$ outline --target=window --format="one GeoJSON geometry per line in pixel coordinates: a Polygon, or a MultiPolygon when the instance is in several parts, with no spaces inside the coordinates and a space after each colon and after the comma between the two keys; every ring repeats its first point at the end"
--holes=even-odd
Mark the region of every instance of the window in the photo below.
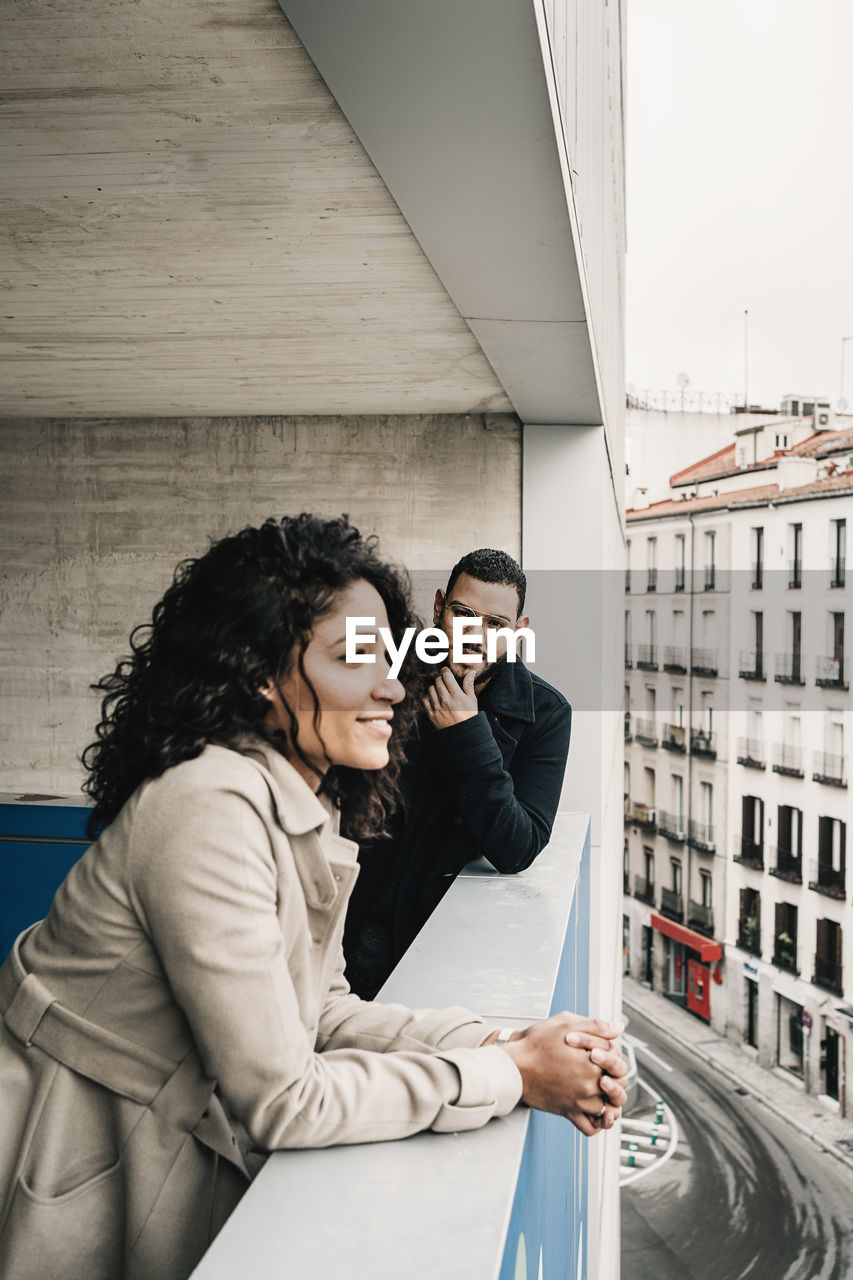
{"type": "Polygon", "coordinates": [[[656,537],[648,537],[647,542],[647,590],[650,592],[656,591],[657,575],[657,541],[656,537]]]}
{"type": "Polygon", "coordinates": [[[672,858],[671,863],[672,889],[679,898],[682,893],[682,865],[680,861],[672,858]]]}
{"type": "Polygon", "coordinates": [[[686,570],[686,536],[678,533],[675,537],[675,591],[683,591],[685,588],[686,570]]]}
{"type": "Polygon", "coordinates": [[[630,889],[630,860],[629,845],[627,840],[625,840],[623,854],[623,892],[628,893],[630,889]]]}
{"type": "Polygon", "coordinates": [[[654,885],[654,852],[650,847],[644,846],[643,850],[644,862],[644,873],[646,881],[646,885],[650,888],[654,885]]]}
{"type": "Polygon", "coordinates": [[[701,706],[702,726],[706,733],[710,735],[714,730],[714,717],[713,694],[709,692],[703,692],[701,695],[701,706]]]}
{"type": "Polygon", "coordinates": [[[625,667],[629,669],[632,665],[632,620],[630,611],[626,609],[624,620],[625,642],[625,667]]]}
{"type": "Polygon", "coordinates": [[[702,782],[700,785],[701,810],[702,820],[708,832],[712,832],[713,822],[713,785],[708,782],[702,782]]]}
{"type": "Polygon", "coordinates": [[[798,870],[802,851],[802,837],[803,815],[801,809],[788,805],[779,805],[777,811],[778,846],[777,851],[778,866],[780,870],[798,870]],[[797,864],[796,868],[788,866],[792,862],[797,864]]]}
{"type": "Polygon", "coordinates": [[[644,770],[645,796],[645,803],[650,810],[653,810],[655,806],[655,772],[653,768],[646,767],[644,770]]]}
{"type": "Polygon", "coordinates": [[[838,519],[831,522],[833,538],[832,559],[832,576],[830,584],[833,587],[841,587],[845,586],[846,556],[846,519],[838,519]]]}
{"type": "Polygon", "coordinates": [[[777,432],[775,435],[775,442],[774,446],[776,450],[788,450],[791,446],[791,438],[789,434],[784,432],[777,432]]]}
{"type": "Polygon", "coordinates": [[[788,524],[789,552],[789,580],[788,585],[790,589],[799,589],[802,585],[802,523],[788,524]]]}
{"type": "Polygon", "coordinates": [[[646,701],[646,714],[649,719],[654,721],[656,714],[656,691],[653,685],[645,685],[646,701]]]}
{"type": "Polygon", "coordinates": [[[752,536],[752,589],[760,589],[763,584],[763,567],[764,533],[763,527],[754,527],[751,532],[752,536]]]}
{"type": "Polygon", "coordinates": [[[672,779],[673,809],[673,814],[675,818],[677,830],[683,831],[684,799],[684,780],[682,776],[673,774],[672,779]]]}
{"type": "Polygon", "coordinates": [[[716,567],[715,560],[715,542],[716,536],[714,531],[706,531],[704,535],[704,554],[705,580],[704,584],[705,590],[713,590],[715,587],[716,567]]]}
{"type": "Polygon", "coordinates": [[[630,593],[631,587],[631,565],[630,561],[631,553],[631,539],[626,539],[626,556],[625,579],[625,591],[630,593]]]}
{"type": "Polygon", "coordinates": [[[701,906],[709,910],[713,905],[712,896],[712,873],[703,870],[699,872],[700,880],[701,906]]]}

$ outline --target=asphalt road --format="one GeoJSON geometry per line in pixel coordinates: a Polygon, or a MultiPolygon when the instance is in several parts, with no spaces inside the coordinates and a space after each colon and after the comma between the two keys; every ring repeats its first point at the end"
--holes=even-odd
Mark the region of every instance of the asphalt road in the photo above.
{"type": "Polygon", "coordinates": [[[637,1049],[639,1076],[657,1092],[674,1111],[680,1132],[678,1146],[671,1158],[622,1190],[622,1280],[805,1280],[853,1280],[853,1171],[814,1145],[750,1095],[738,1094],[736,1086],[672,1041],[639,1014],[631,1011],[628,1031],[674,1069],[669,1073],[643,1049],[637,1049]]]}

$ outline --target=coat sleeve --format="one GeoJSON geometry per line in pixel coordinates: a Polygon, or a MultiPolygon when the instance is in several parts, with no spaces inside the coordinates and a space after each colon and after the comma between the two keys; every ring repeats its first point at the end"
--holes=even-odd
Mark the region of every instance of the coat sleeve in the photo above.
{"type": "MultiPolygon", "coordinates": [[[[512,1060],[500,1048],[455,1047],[425,1053],[421,1048],[379,1053],[360,1046],[315,1051],[316,1028],[304,1026],[288,963],[287,946],[277,912],[278,881],[262,798],[226,784],[170,787],[166,775],[162,786],[142,797],[135,819],[130,852],[131,895],[141,919],[158,952],[174,997],[187,1019],[206,1073],[217,1081],[224,1101],[258,1146],[268,1150],[394,1139],[426,1129],[454,1131],[480,1127],[494,1115],[507,1114],[519,1100],[522,1080],[512,1060]]],[[[393,1011],[373,1023],[376,1048],[407,1044],[407,1010],[393,1011]]],[[[337,1036],[345,1042],[372,1043],[365,1024],[357,1037],[337,1036]]]]}
{"type": "Polygon", "coordinates": [[[523,734],[507,768],[485,712],[435,733],[434,737],[437,765],[453,798],[454,806],[471,836],[471,857],[483,856],[501,873],[516,873],[528,868],[549,840],[560,797],[571,734],[571,707],[563,700],[554,698],[523,734]]]}

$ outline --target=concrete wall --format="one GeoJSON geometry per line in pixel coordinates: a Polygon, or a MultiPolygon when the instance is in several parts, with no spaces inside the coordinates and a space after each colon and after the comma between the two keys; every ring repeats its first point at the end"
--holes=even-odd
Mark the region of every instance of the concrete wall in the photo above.
{"type": "Polygon", "coordinates": [[[274,515],[310,510],[329,515],[347,512],[363,531],[378,533],[384,553],[419,571],[420,607],[426,609],[438,576],[473,546],[494,545],[520,555],[521,432],[514,415],[472,416],[83,420],[0,420],[0,611],[4,640],[0,654],[0,697],[4,706],[0,761],[0,791],[75,792],[82,777],[76,757],[93,736],[98,702],[88,687],[126,652],[130,628],[148,618],[180,559],[203,552],[208,539],[274,515]]]}

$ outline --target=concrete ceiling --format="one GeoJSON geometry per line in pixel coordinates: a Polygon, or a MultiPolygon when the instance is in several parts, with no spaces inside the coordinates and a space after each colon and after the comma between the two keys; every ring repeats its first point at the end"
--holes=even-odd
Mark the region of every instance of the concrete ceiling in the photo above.
{"type": "Polygon", "coordinates": [[[1,159],[3,237],[0,266],[0,412],[13,416],[142,416],[508,411],[512,403],[336,103],[274,0],[89,0],[85,6],[60,6],[49,0],[19,0],[4,11],[1,159]]]}
{"type": "Polygon", "coordinates": [[[540,423],[602,423],[602,411],[581,281],[578,240],[572,225],[559,117],[546,14],[534,0],[278,0],[354,128],[452,298],[495,369],[522,420],[540,423]]]}

